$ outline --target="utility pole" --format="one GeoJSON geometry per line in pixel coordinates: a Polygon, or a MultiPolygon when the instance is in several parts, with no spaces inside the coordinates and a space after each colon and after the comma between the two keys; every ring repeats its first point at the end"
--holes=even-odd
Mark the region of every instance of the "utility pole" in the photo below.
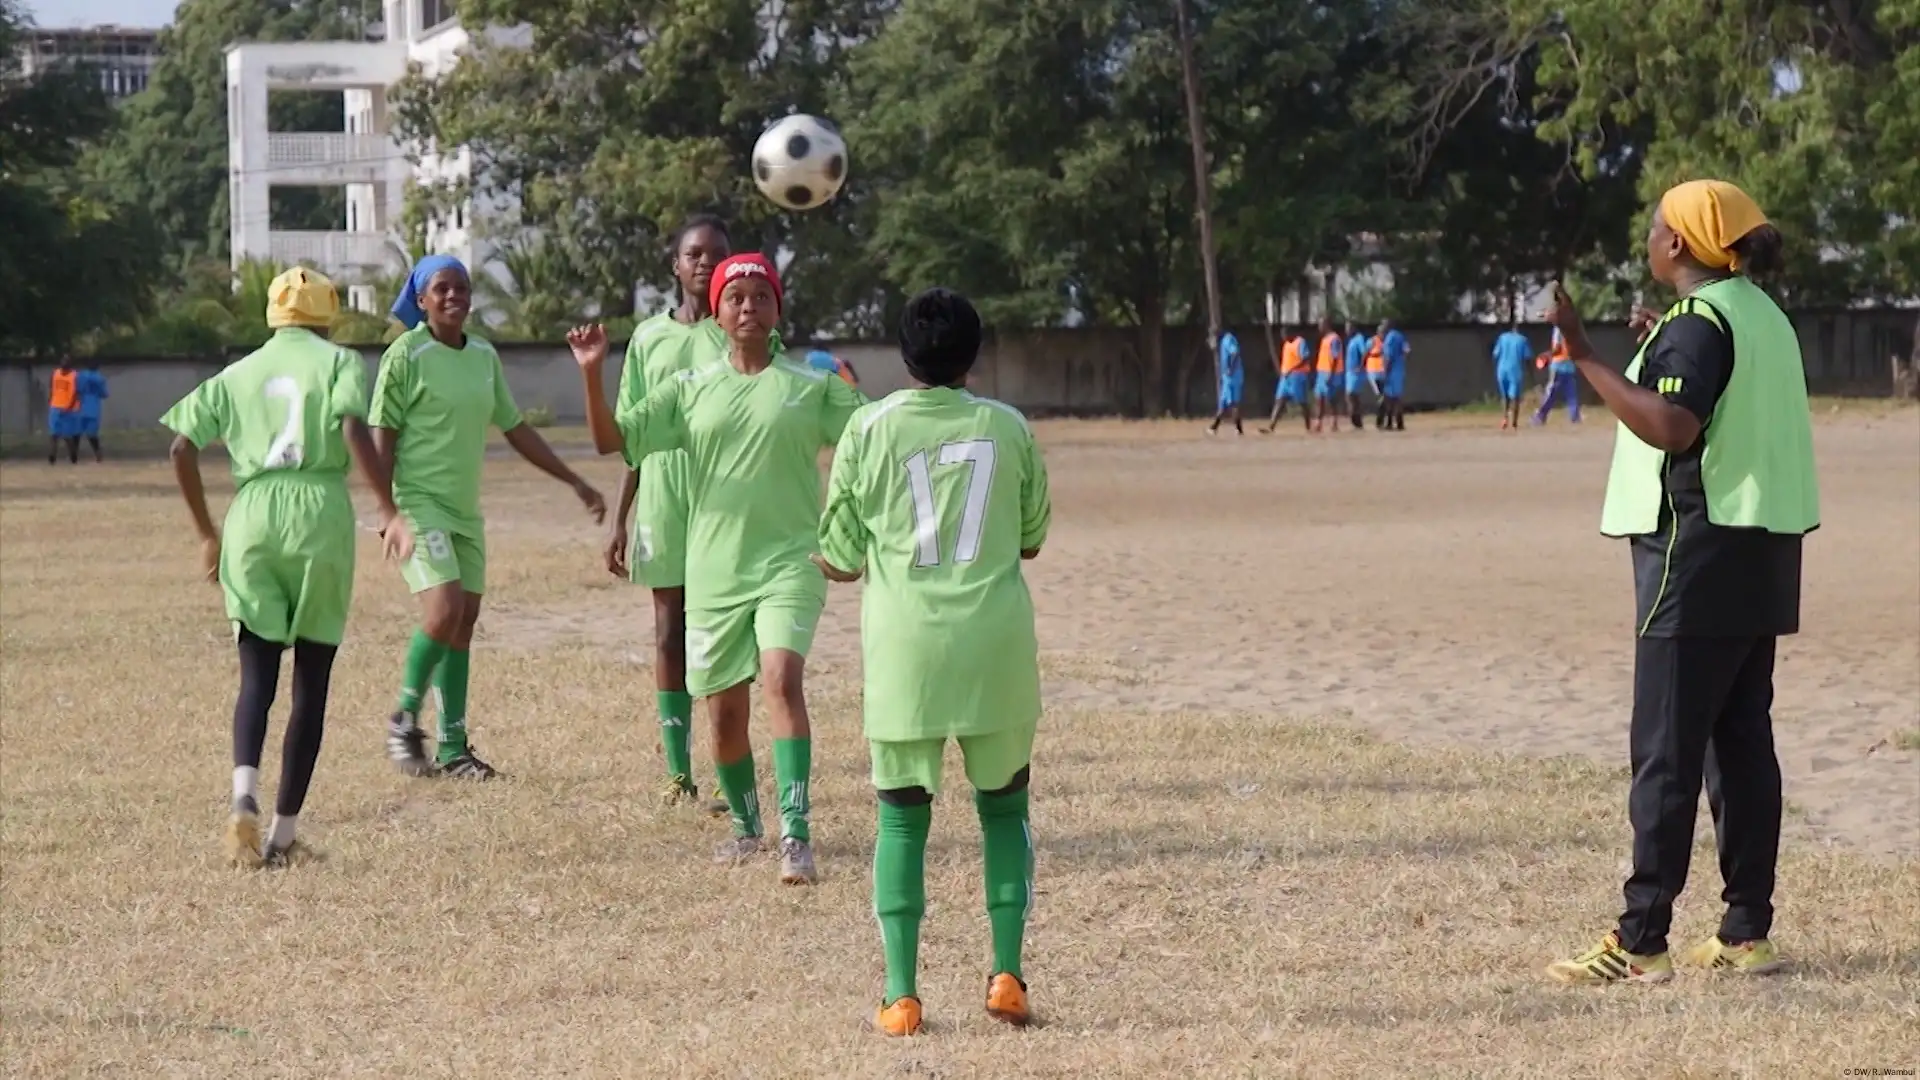
{"type": "Polygon", "coordinates": [[[1218,351],[1222,328],[1221,304],[1211,218],[1209,173],[1199,84],[1186,8],[1186,0],[1173,0],[1182,60],[1184,84],[1193,160],[1195,191],[1195,210],[1200,240],[1207,305],[1208,340],[1215,377],[1217,395],[1220,388],[1218,351]]]}

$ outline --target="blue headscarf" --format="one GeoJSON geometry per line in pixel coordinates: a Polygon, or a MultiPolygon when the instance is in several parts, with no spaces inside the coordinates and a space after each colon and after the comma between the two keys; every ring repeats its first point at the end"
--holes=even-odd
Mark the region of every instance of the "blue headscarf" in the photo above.
{"type": "Polygon", "coordinates": [[[464,276],[470,276],[461,260],[449,255],[428,255],[420,260],[412,269],[399,296],[392,305],[391,312],[408,330],[417,327],[426,317],[418,300],[426,291],[433,276],[441,270],[456,269],[464,276]]]}

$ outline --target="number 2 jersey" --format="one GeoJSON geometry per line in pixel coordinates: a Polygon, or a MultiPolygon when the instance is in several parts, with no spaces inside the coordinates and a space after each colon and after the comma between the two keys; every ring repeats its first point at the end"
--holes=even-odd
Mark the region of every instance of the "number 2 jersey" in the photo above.
{"type": "Polygon", "coordinates": [[[160,423],[202,448],[218,440],[226,446],[236,487],[242,488],[261,473],[288,471],[328,475],[344,484],[350,460],[340,428],[343,417],[366,418],[368,411],[366,362],[356,351],[338,346],[304,328],[280,328],[264,346],[207,380],[167,411],[160,423]]]}
{"type": "Polygon", "coordinates": [[[837,569],[866,571],[862,616],[865,735],[875,741],[906,741],[987,734],[1037,722],[1040,700],[1034,608],[1022,570],[1021,551],[1041,548],[1050,526],[1051,504],[1043,458],[1023,415],[1010,406],[951,387],[899,391],[853,414],[837,447],[820,534],[822,556],[837,569]]]}

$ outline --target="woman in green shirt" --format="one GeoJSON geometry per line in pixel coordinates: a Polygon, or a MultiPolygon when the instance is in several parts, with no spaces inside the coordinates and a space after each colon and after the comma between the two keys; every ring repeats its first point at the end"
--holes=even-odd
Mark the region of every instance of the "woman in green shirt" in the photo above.
{"type": "Polygon", "coordinates": [[[1699,796],[1704,783],[1715,826],[1726,909],[1717,934],[1685,951],[1682,961],[1745,975],[1773,972],[1783,964],[1769,938],[1782,810],[1782,779],[1774,747],[1770,713],[1777,639],[1799,632],[1802,536],[1818,526],[1818,500],[1804,368],[1794,328],[1775,302],[1746,276],[1777,265],[1782,240],[1751,198],[1729,182],[1701,179],[1666,191],[1654,213],[1647,243],[1649,270],[1680,299],[1652,325],[1624,375],[1598,357],[1575,308],[1557,285],[1549,318],[1565,339],[1569,358],[1620,421],[1601,519],[1602,534],[1628,539],[1636,593],[1633,699],[1630,720],[1632,863],[1617,928],[1593,948],[1549,967],[1552,977],[1568,983],[1665,982],[1674,976],[1667,945],[1674,904],[1686,884],[1699,796]]]}
{"type": "Polygon", "coordinates": [[[605,502],[600,493],[561,461],[516,409],[499,356],[489,342],[467,331],[472,291],[467,268],[450,256],[430,256],[416,265],[392,311],[409,328],[384,352],[368,418],[380,453],[391,469],[395,502],[416,536],[413,558],[404,564],[403,576],[422,604],[422,623],[410,642],[398,704],[388,723],[388,756],[403,773],[486,780],[497,771],[473,752],[465,730],[470,645],[485,589],[485,543],[479,495],[489,427],[498,427],[521,457],[571,487],[596,523],[605,520],[605,502]],[[436,759],[429,763],[418,715],[428,680],[435,680],[439,718],[436,759]]]}

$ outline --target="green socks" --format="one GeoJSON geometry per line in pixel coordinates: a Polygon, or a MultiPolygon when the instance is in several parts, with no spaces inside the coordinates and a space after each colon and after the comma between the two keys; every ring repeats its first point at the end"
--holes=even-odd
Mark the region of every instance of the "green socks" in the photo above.
{"type": "Polygon", "coordinates": [[[470,651],[448,648],[439,669],[437,683],[438,703],[437,762],[444,765],[468,751],[466,712],[469,679],[470,651]]]}
{"type": "Polygon", "coordinates": [[[422,630],[416,628],[409,643],[403,674],[403,683],[397,703],[397,711],[413,714],[418,714],[425,690],[431,685],[436,669],[449,649],[448,645],[433,640],[422,630]]]}
{"type": "Polygon", "coordinates": [[[683,778],[686,784],[692,785],[691,740],[692,696],[684,690],[657,692],[657,701],[667,772],[669,776],[683,778]]]}
{"type": "Polygon", "coordinates": [[[884,1002],[889,1004],[903,997],[917,996],[917,955],[921,924],[925,909],[924,861],[932,814],[931,803],[901,807],[881,800],[878,805],[878,833],[874,857],[873,904],[882,935],[886,972],[884,1002]]]}
{"type": "Polygon", "coordinates": [[[1010,794],[976,793],[975,800],[982,831],[986,903],[993,944],[994,974],[1007,973],[1022,979],[1021,958],[1025,927],[1032,900],[1033,860],[1029,822],[1029,791],[1024,787],[1010,794]]]}
{"type": "Polygon", "coordinates": [[[753,757],[750,752],[738,761],[730,763],[720,763],[717,767],[719,786],[729,808],[734,836],[762,836],[762,826],[755,782],[753,757]]]}
{"type": "Polygon", "coordinates": [[[773,743],[775,779],[782,825],[782,836],[794,838],[804,842],[810,841],[810,808],[809,793],[811,746],[810,738],[777,739],[773,743]]]}

